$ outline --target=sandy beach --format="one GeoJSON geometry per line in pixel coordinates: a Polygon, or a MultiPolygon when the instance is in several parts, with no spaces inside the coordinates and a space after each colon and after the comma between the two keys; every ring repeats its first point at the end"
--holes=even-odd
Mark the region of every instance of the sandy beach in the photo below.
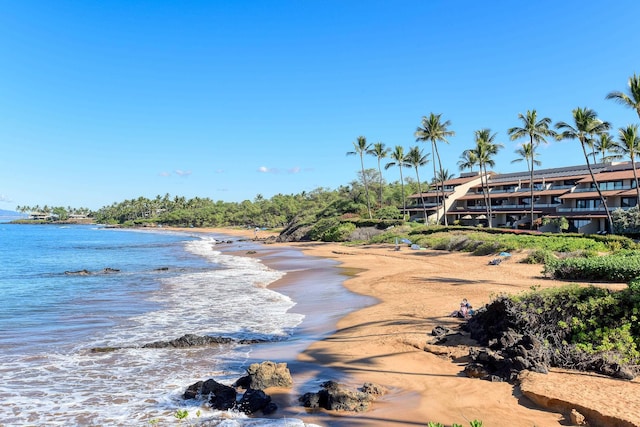
{"type": "MultiPolygon", "coordinates": [[[[448,316],[465,297],[477,308],[490,302],[494,295],[521,293],[535,286],[546,287],[561,286],[567,283],[547,279],[541,276],[541,266],[516,263],[523,254],[513,254],[513,258],[497,266],[487,265],[490,258],[461,253],[403,248],[397,252],[393,245],[348,246],[340,244],[303,242],[265,245],[263,251],[273,251],[279,246],[294,247],[311,256],[334,259],[350,277],[345,277],[344,285],[353,292],[375,298],[379,303],[348,313],[337,322],[335,333],[311,344],[297,356],[300,362],[338,371],[342,374],[340,381],[355,387],[369,381],[382,385],[390,391],[368,411],[360,414],[334,414],[311,418],[313,422],[329,426],[425,426],[429,421],[467,425],[473,419],[482,420],[485,426],[571,426],[569,411],[575,409],[592,421],[591,425],[616,426],[640,426],[640,381],[620,381],[591,374],[554,370],[547,375],[524,373],[520,387],[468,378],[463,374],[464,358],[472,341],[463,339],[459,345],[449,347],[430,345],[430,332],[436,324],[456,328],[462,321],[448,316]]],[[[220,229],[197,229],[197,231],[217,233],[253,239],[254,230],[220,229]]],[[[258,240],[268,237],[267,231],[259,231],[258,240]]],[[[253,256],[260,257],[261,249],[253,256]]]]}

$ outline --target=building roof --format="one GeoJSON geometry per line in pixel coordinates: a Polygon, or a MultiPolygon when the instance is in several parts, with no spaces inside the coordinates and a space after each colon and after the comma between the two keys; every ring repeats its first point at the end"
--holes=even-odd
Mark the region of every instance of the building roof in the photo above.
{"type": "MultiPolygon", "coordinates": [[[[609,172],[601,172],[594,175],[597,182],[601,182],[614,181],[626,179],[634,179],[633,169],[628,169],[626,170],[615,171],[609,172]]],[[[577,182],[579,183],[591,183],[592,181],[591,176],[587,176],[584,178],[577,182]]],[[[640,172],[637,173],[640,175],[640,172]]]]}
{"type": "Polygon", "coordinates": [[[449,180],[444,181],[444,185],[447,186],[461,185],[480,178],[480,175],[474,175],[476,176],[454,178],[449,180]]]}
{"type": "Polygon", "coordinates": [[[636,197],[637,195],[637,191],[634,187],[634,189],[623,191],[622,191],[616,195],[619,196],[624,197],[631,196],[636,197]]]}
{"type": "MultiPolygon", "coordinates": [[[[589,171],[585,164],[566,167],[534,170],[534,182],[541,182],[543,178],[550,181],[558,179],[570,179],[588,175],[589,171]]],[[[490,184],[499,185],[521,181],[524,182],[528,182],[530,177],[529,171],[523,171],[521,172],[502,174],[496,174],[490,177],[490,184]]],[[[600,163],[592,164],[592,169],[594,173],[603,171],[611,167],[611,164],[600,163]]]]}
{"type": "MultiPolygon", "coordinates": [[[[568,189],[550,189],[548,190],[534,191],[534,196],[555,195],[561,195],[566,193],[570,190],[568,189]]],[[[531,194],[529,193],[524,193],[527,194],[531,194]]]]}
{"type": "MultiPolygon", "coordinates": [[[[592,191],[588,192],[574,192],[565,194],[559,197],[562,199],[592,199],[600,197],[597,191],[592,191]]],[[[617,195],[622,192],[619,190],[610,190],[601,192],[604,197],[617,195]]]]}
{"type": "MultiPolygon", "coordinates": [[[[418,193],[407,196],[407,198],[416,198],[434,196],[438,196],[442,195],[442,191],[433,190],[431,190],[427,192],[418,193]]],[[[453,194],[453,191],[445,191],[444,193],[445,197],[449,196],[449,195],[453,194]]]]}

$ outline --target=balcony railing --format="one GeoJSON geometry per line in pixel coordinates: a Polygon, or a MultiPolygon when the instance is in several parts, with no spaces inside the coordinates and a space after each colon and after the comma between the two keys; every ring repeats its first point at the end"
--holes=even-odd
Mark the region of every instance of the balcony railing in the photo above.
{"type": "Polygon", "coordinates": [[[561,207],[556,209],[559,212],[605,212],[605,211],[604,207],[579,208],[573,207],[565,208],[567,207],[561,207]]]}

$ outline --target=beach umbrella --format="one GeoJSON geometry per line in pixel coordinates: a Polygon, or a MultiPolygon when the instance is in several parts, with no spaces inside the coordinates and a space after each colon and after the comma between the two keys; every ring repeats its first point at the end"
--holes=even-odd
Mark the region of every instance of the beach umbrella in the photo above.
{"type": "Polygon", "coordinates": [[[406,244],[410,244],[412,243],[409,239],[403,238],[402,240],[401,238],[401,242],[406,244]]]}
{"type": "Polygon", "coordinates": [[[502,252],[498,255],[504,257],[510,257],[511,255],[510,253],[506,252],[502,252]]]}

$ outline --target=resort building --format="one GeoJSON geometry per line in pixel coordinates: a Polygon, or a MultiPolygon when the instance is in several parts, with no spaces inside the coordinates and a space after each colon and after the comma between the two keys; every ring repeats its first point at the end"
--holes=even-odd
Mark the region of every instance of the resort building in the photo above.
{"type": "MultiPolygon", "coordinates": [[[[425,212],[429,222],[434,222],[439,218],[442,224],[446,213],[448,224],[477,225],[488,225],[486,199],[491,204],[491,227],[501,227],[529,229],[532,220],[536,223],[545,217],[552,218],[565,217],[569,223],[569,232],[594,233],[607,231],[606,213],[586,165],[559,168],[534,170],[533,183],[533,201],[531,196],[530,171],[503,174],[488,172],[487,177],[488,194],[483,188],[481,175],[477,173],[465,173],[456,178],[444,182],[444,201],[440,186],[422,194],[408,196],[409,204],[407,212],[413,220],[424,221],[425,212]],[[533,202],[533,219],[530,213],[533,202]]],[[[637,204],[637,193],[633,170],[630,162],[592,164],[592,170],[610,210],[627,209],[637,204]]],[[[538,227],[542,231],[553,231],[548,227],[538,227]]]]}

